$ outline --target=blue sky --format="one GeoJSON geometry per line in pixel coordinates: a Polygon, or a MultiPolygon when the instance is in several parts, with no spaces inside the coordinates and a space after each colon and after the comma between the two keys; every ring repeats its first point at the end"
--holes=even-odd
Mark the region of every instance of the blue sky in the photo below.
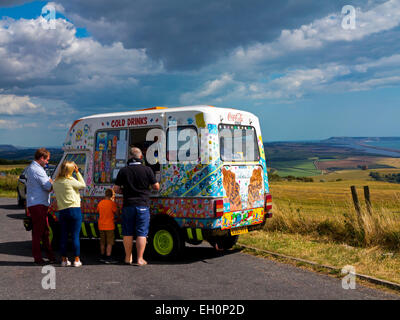
{"type": "Polygon", "coordinates": [[[264,141],[325,139],[334,136],[399,136],[400,103],[400,0],[337,1],[285,0],[264,1],[260,0],[247,1],[231,0],[212,1],[116,0],[60,0],[55,2],[14,0],[3,0],[0,4],[0,144],[12,144],[20,146],[61,146],[70,125],[74,119],[97,113],[133,110],[154,106],[179,106],[199,104],[238,108],[252,112],[260,118],[264,141]],[[355,29],[342,27],[343,20],[349,18],[349,12],[342,14],[342,7],[349,4],[355,8],[355,29]],[[46,5],[56,10],[54,26],[51,30],[41,11],[46,5]]]}

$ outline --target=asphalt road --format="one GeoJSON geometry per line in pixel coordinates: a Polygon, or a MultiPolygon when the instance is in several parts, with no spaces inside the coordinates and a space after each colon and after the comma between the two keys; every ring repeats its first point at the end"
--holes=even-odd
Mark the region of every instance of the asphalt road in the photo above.
{"type": "MultiPolygon", "coordinates": [[[[42,274],[42,267],[33,265],[31,254],[31,234],[23,228],[22,221],[24,214],[23,210],[17,207],[15,199],[0,198],[0,299],[65,299],[69,300],[92,299],[142,299],[191,300],[195,299],[220,300],[244,300],[307,299],[399,299],[399,296],[357,285],[355,290],[344,290],[339,279],[300,269],[292,266],[234,251],[221,255],[217,254],[209,244],[187,248],[183,259],[174,263],[165,263],[149,260],[149,265],[142,267],[127,266],[122,264],[112,265],[105,265],[98,262],[98,241],[82,241],[81,256],[84,266],[79,268],[55,266],[56,289],[42,289],[42,278],[49,274],[42,274]]],[[[115,250],[117,256],[122,259],[123,250],[122,243],[117,243],[115,250]]]]}

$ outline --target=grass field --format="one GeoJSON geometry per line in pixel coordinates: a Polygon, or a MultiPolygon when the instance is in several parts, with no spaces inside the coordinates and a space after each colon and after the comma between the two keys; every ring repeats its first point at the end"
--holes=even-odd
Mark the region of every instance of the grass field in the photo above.
{"type": "MultiPolygon", "coordinates": [[[[273,217],[267,223],[263,230],[240,236],[241,243],[267,250],[340,268],[346,265],[352,265],[356,268],[356,272],[395,282],[400,283],[400,184],[372,181],[369,176],[369,170],[347,170],[329,174],[313,177],[316,182],[308,183],[293,181],[278,181],[269,183],[273,201],[273,217]],[[369,185],[372,205],[372,216],[367,212],[362,188],[369,185]],[[361,214],[357,215],[353,203],[350,188],[355,185],[361,205],[361,214]]],[[[388,172],[395,172],[399,169],[380,169],[371,171],[388,172]]]]}
{"type": "Polygon", "coordinates": [[[387,172],[396,172],[396,170],[392,171],[394,169],[400,169],[400,158],[377,157],[373,156],[348,156],[350,157],[326,158],[311,157],[303,160],[281,161],[272,160],[269,164],[269,168],[277,170],[277,174],[282,177],[290,176],[301,177],[317,177],[321,175],[342,173],[344,171],[360,171],[357,166],[367,165],[372,171],[380,170],[384,167],[391,167],[389,168],[384,168],[390,171],[387,172]],[[336,169],[326,171],[331,168],[335,168],[336,169]]]}
{"type": "Polygon", "coordinates": [[[331,215],[341,210],[347,210],[352,207],[352,199],[350,187],[354,185],[358,192],[358,197],[361,203],[364,203],[363,187],[367,185],[369,186],[372,204],[373,208],[379,208],[383,207],[391,209],[395,212],[400,213],[400,184],[394,184],[369,180],[368,173],[357,170],[353,172],[348,171],[333,175],[333,179],[326,176],[322,176],[312,177],[319,182],[308,183],[284,181],[271,183],[270,188],[273,199],[273,203],[283,209],[291,209],[309,215],[315,215],[323,218],[331,215]],[[324,178],[327,182],[320,182],[319,178],[324,178]],[[340,177],[341,181],[335,181],[340,177]]]}
{"type": "Polygon", "coordinates": [[[281,161],[273,164],[273,168],[277,170],[277,174],[282,177],[286,176],[305,177],[320,175],[321,171],[316,169],[314,164],[312,160],[297,160],[293,161],[281,161]]]}

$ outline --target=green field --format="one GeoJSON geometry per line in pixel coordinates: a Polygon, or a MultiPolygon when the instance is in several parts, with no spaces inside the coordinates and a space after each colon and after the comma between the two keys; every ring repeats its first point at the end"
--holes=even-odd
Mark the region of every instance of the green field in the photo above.
{"type": "Polygon", "coordinates": [[[0,165],[0,172],[5,172],[6,176],[0,175],[0,197],[17,198],[17,193],[16,191],[19,174],[9,173],[12,172],[22,172],[22,170],[26,167],[26,163],[21,165],[0,165]]]}
{"type": "Polygon", "coordinates": [[[312,160],[295,160],[291,161],[283,161],[275,162],[271,164],[271,168],[276,169],[279,176],[283,177],[287,176],[304,177],[316,176],[321,174],[321,171],[316,169],[314,164],[312,160]]]}

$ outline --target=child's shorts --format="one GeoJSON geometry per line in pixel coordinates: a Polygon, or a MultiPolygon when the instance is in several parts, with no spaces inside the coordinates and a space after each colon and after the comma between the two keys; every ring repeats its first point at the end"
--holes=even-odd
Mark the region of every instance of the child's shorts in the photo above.
{"type": "Polygon", "coordinates": [[[114,230],[99,230],[100,236],[100,244],[105,246],[106,245],[114,245],[114,241],[115,237],[114,234],[114,230]]]}

